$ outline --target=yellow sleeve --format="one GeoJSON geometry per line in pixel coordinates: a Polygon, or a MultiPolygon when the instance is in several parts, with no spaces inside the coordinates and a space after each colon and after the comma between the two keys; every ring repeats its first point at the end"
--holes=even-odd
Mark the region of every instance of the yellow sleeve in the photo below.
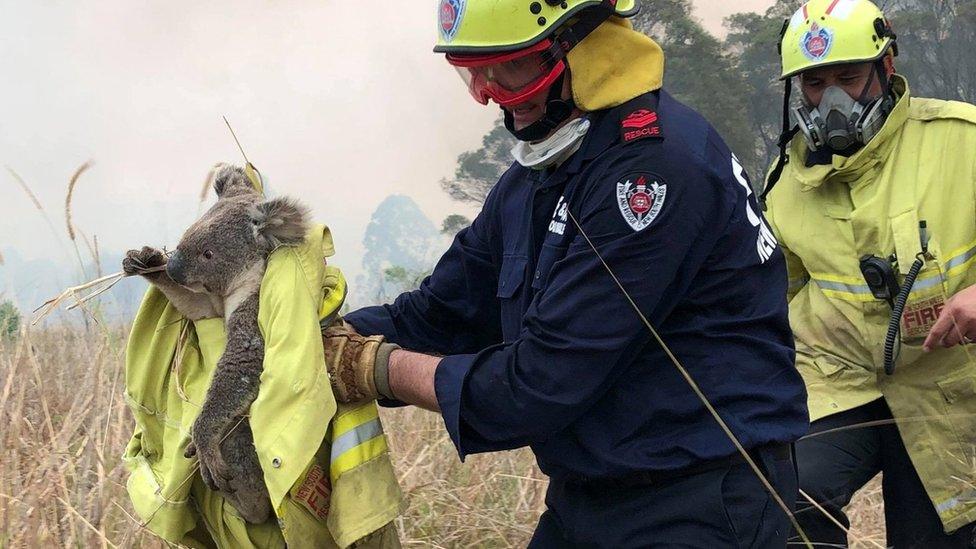
{"type": "Polygon", "coordinates": [[[311,230],[304,244],[298,247],[279,249],[271,255],[261,287],[259,306],[259,323],[265,345],[264,370],[262,374],[260,392],[250,409],[250,423],[272,504],[279,509],[285,496],[312,460],[337,409],[326,370],[319,323],[323,300],[333,289],[325,284],[338,282],[328,278],[324,256],[331,244],[327,229],[319,225],[311,230]]]}
{"type": "Polygon", "coordinates": [[[810,277],[808,272],[804,266],[802,260],[785,245],[781,236],[781,233],[776,224],[771,205],[765,216],[784,254],[787,266],[788,274],[788,281],[787,300],[790,302],[809,281],[810,277]]]}

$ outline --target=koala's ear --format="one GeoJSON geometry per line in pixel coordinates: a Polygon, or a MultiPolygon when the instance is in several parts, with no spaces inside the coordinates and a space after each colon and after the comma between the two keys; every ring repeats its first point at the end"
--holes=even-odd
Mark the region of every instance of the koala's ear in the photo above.
{"type": "Polygon", "coordinates": [[[243,169],[237,166],[226,164],[218,164],[215,168],[216,173],[213,180],[213,187],[219,199],[238,195],[250,193],[257,193],[243,169]]]}
{"type": "Polygon", "coordinates": [[[281,246],[297,245],[303,242],[308,230],[308,211],[306,207],[294,199],[283,197],[257,203],[249,212],[252,222],[252,226],[255,238],[259,246],[269,251],[281,246]]]}

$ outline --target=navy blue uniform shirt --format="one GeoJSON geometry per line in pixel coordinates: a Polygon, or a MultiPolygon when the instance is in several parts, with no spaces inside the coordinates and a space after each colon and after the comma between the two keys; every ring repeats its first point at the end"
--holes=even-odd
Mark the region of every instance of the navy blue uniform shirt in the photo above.
{"type": "Polygon", "coordinates": [[[760,214],[744,171],[714,129],[700,116],[663,92],[648,93],[622,106],[589,114],[592,125],[579,151],[550,174],[513,165],[500,179],[470,227],[463,229],[419,289],[399,296],[393,304],[362,309],[345,317],[361,334],[380,334],[407,349],[444,355],[435,375],[436,394],[446,426],[462,459],[467,454],[532,446],[542,470],[551,476],[616,477],[639,471],[666,471],[733,454],[736,450],[646,328],[568,215],[575,217],[640,308],[746,448],[798,439],[807,430],[806,392],[794,364],[793,342],[787,315],[787,278],[782,254],[760,214]],[[555,205],[548,217],[533,220],[533,212],[542,200],[555,205]]]}

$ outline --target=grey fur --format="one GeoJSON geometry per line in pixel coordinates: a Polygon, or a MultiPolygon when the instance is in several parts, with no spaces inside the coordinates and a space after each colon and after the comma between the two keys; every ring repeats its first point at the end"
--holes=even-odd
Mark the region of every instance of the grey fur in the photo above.
{"type": "Polygon", "coordinates": [[[140,274],[161,290],[175,307],[189,320],[224,316],[227,328],[227,346],[219,361],[201,410],[192,428],[192,441],[186,452],[187,457],[198,456],[203,481],[212,489],[221,491],[248,522],[261,523],[271,517],[271,505],[246,415],[258,394],[264,356],[264,343],[258,324],[259,291],[268,256],[279,246],[301,244],[307,231],[307,209],[295,200],[285,198],[266,200],[255,191],[242,168],[226,165],[220,168],[213,185],[218,197],[217,203],[186,231],[175,251],[168,259],[162,252],[149,247],[128,251],[122,269],[128,274],[140,274]],[[144,273],[145,269],[166,265],[164,272],[144,273]]]}

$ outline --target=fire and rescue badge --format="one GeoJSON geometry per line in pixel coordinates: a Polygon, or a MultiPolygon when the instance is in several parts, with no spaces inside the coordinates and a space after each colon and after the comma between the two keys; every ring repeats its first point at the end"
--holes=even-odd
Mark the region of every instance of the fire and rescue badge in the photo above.
{"type": "Polygon", "coordinates": [[[439,15],[440,31],[444,40],[449,43],[455,38],[465,11],[466,5],[466,0],[441,0],[439,8],[439,15]]]}
{"type": "Polygon", "coordinates": [[[811,61],[818,61],[826,57],[830,50],[833,44],[833,33],[828,28],[822,27],[816,23],[813,23],[809,31],[801,38],[801,50],[811,61]]]}
{"type": "Polygon", "coordinates": [[[659,182],[647,175],[637,175],[617,183],[616,188],[617,203],[624,218],[630,227],[636,231],[642,230],[651,224],[659,214],[664,204],[667,189],[667,185],[659,182]]]}

